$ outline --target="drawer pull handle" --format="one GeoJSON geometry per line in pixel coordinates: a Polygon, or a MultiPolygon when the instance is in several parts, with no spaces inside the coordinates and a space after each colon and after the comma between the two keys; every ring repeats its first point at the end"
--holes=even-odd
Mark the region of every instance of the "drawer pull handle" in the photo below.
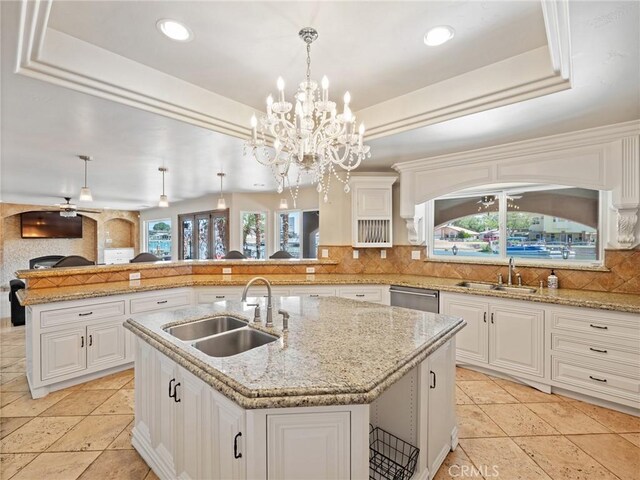
{"type": "Polygon", "coordinates": [[[314,298],[319,297],[319,294],[310,294],[309,297],[314,298]]]}
{"type": "Polygon", "coordinates": [[[157,301],[157,304],[164,304],[168,302],[168,300],[160,300],[162,301],[157,301]]]}
{"type": "Polygon", "coordinates": [[[359,297],[365,297],[365,294],[357,294],[354,296],[359,297]]]}
{"type": "Polygon", "coordinates": [[[84,348],[84,342],[85,344],[84,336],[81,336],[81,348],[84,348]]]}
{"type": "Polygon", "coordinates": [[[487,323],[487,312],[484,312],[483,319],[484,323],[487,323]]]}
{"type": "Polygon", "coordinates": [[[178,403],[182,401],[180,400],[182,399],[178,398],[178,388],[181,384],[182,383],[179,382],[175,383],[173,397],[175,402],[178,403]]]}
{"type": "Polygon", "coordinates": [[[430,371],[431,376],[432,378],[432,382],[430,386],[431,389],[435,389],[437,384],[437,380],[436,373],[432,371],[430,371]]]}
{"type": "Polygon", "coordinates": [[[494,324],[494,314],[492,311],[491,316],[491,324],[494,324]]]}
{"type": "Polygon", "coordinates": [[[608,326],[602,326],[598,325],[590,324],[590,327],[598,329],[607,330],[608,330],[608,326]]]}
{"type": "Polygon", "coordinates": [[[608,353],[606,349],[599,349],[591,347],[589,347],[590,350],[595,352],[602,353],[608,353]]]}
{"type": "Polygon", "coordinates": [[[89,316],[93,314],[92,310],[91,312],[81,313],[77,314],[81,317],[89,316]]]}
{"type": "Polygon", "coordinates": [[[589,378],[595,381],[606,383],[607,381],[608,380],[599,378],[589,375],[589,378]]]}
{"type": "Polygon", "coordinates": [[[225,297],[225,295],[216,295],[215,298],[220,299],[226,298],[225,297]]]}
{"type": "Polygon", "coordinates": [[[173,383],[176,381],[175,378],[174,378],[169,381],[169,390],[168,394],[170,398],[174,398],[174,394],[172,392],[173,388],[173,383]]]}
{"type": "Polygon", "coordinates": [[[242,436],[242,433],[240,432],[236,434],[236,435],[234,438],[234,458],[237,459],[242,457],[242,453],[239,453],[238,450],[238,438],[242,436]]]}
{"type": "Polygon", "coordinates": [[[92,346],[93,342],[92,337],[92,335],[89,335],[89,346],[92,346]]]}

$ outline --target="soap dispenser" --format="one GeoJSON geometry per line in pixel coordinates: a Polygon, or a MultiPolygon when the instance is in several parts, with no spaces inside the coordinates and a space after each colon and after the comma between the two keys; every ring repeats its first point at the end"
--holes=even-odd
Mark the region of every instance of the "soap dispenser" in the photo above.
{"type": "Polygon", "coordinates": [[[547,287],[550,289],[558,289],[559,287],[558,277],[555,274],[554,270],[552,269],[550,274],[547,279],[547,287]]]}

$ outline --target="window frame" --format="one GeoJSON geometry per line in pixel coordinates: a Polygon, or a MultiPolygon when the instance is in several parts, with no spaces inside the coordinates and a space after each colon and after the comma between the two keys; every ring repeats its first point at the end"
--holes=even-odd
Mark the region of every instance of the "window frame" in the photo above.
{"type": "Polygon", "coordinates": [[[263,235],[265,248],[265,253],[264,258],[259,258],[247,257],[248,259],[257,260],[264,260],[269,259],[270,251],[269,238],[270,231],[269,220],[270,216],[268,210],[241,210],[239,213],[239,225],[238,229],[239,233],[239,238],[240,250],[244,255],[243,228],[243,216],[246,214],[260,214],[264,215],[264,226],[265,230],[263,235]]]}
{"type": "MultiPolygon", "coordinates": [[[[170,228],[169,227],[170,236],[171,234],[170,244],[173,245],[173,231],[172,218],[168,217],[170,218],[165,218],[144,220],[143,224],[144,234],[144,252],[150,252],[149,247],[149,229],[148,225],[151,223],[156,223],[163,222],[168,224],[170,228]]],[[[169,261],[172,260],[172,247],[169,250],[169,261]]]]}
{"type": "Polygon", "coordinates": [[[216,209],[214,210],[186,213],[178,215],[178,260],[184,260],[184,244],[182,224],[185,219],[189,219],[193,221],[193,226],[194,236],[192,248],[192,258],[188,260],[215,260],[216,258],[212,256],[215,251],[213,228],[213,222],[214,218],[222,217],[226,219],[225,226],[226,247],[227,253],[230,249],[229,228],[229,222],[230,214],[229,209],[220,210],[216,209]],[[208,219],[209,221],[209,227],[207,243],[208,248],[209,258],[205,259],[198,259],[198,241],[197,237],[198,227],[198,219],[208,219]]]}
{"type": "Polygon", "coordinates": [[[274,233],[273,237],[274,245],[272,254],[280,250],[280,215],[284,213],[298,213],[297,228],[300,240],[299,245],[299,257],[292,257],[302,259],[304,250],[304,239],[302,233],[303,213],[304,211],[300,209],[282,209],[274,212],[274,233]]]}
{"type": "MultiPolygon", "coordinates": [[[[496,187],[492,189],[488,185],[486,189],[466,190],[445,195],[425,202],[425,228],[426,256],[429,261],[477,264],[508,264],[509,258],[506,254],[507,245],[505,241],[499,241],[500,250],[498,255],[492,258],[439,256],[433,253],[435,227],[434,223],[435,207],[435,201],[440,199],[472,197],[489,194],[497,196],[499,203],[499,231],[500,239],[506,239],[507,229],[507,194],[512,194],[520,190],[525,191],[548,190],[556,188],[583,188],[553,185],[525,185],[517,187],[503,188],[496,187]]],[[[608,242],[608,224],[607,191],[598,190],[598,244],[597,248],[598,260],[592,261],[573,261],[564,263],[555,259],[538,259],[513,257],[517,264],[524,266],[532,266],[562,268],[591,268],[600,269],[604,268],[604,260],[605,246],[608,242]]]]}

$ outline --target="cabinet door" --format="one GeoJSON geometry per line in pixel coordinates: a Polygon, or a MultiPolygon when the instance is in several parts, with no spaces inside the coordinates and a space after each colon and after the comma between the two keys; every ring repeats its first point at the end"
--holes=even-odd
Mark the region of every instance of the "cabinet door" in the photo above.
{"type": "Polygon", "coordinates": [[[43,380],[66,375],[86,369],[87,365],[86,346],[86,331],[85,327],[79,327],[60,331],[41,334],[42,381],[43,380]]]}
{"type": "Polygon", "coordinates": [[[457,359],[464,361],[466,360],[478,363],[488,363],[488,315],[489,307],[488,303],[460,296],[443,296],[443,308],[441,313],[463,318],[467,324],[456,336],[457,359]]]}
{"type": "Polygon", "coordinates": [[[122,363],[125,359],[125,342],[124,329],[121,321],[94,325],[87,326],[87,338],[88,342],[87,359],[87,364],[88,368],[97,367],[106,367],[110,364],[117,364],[122,363]]]}
{"type": "Polygon", "coordinates": [[[204,382],[187,371],[183,367],[177,367],[178,375],[175,390],[174,408],[176,408],[177,440],[176,462],[178,478],[185,479],[194,479],[207,478],[207,474],[203,470],[203,456],[208,456],[210,444],[203,443],[203,427],[206,423],[204,412],[206,407],[208,392],[211,387],[207,386],[204,382]]]}
{"type": "Polygon", "coordinates": [[[489,364],[494,366],[511,370],[515,372],[542,377],[544,373],[544,311],[526,306],[492,305],[490,315],[489,364]]]}
{"type": "Polygon", "coordinates": [[[154,348],[138,337],[134,337],[134,344],[136,349],[135,356],[135,400],[134,404],[135,410],[135,423],[136,435],[140,435],[147,444],[151,444],[151,431],[155,426],[153,423],[153,409],[160,394],[165,392],[160,392],[156,384],[155,369],[156,353],[154,348]]]}
{"type": "Polygon", "coordinates": [[[392,215],[392,203],[391,188],[357,188],[356,192],[357,202],[357,217],[386,217],[392,215]]]}
{"type": "Polygon", "coordinates": [[[269,479],[292,480],[304,478],[325,479],[329,480],[350,478],[350,412],[328,412],[326,413],[291,414],[267,415],[267,470],[269,479]]]}
{"type": "Polygon", "coordinates": [[[173,394],[177,380],[176,364],[171,360],[155,350],[154,373],[153,415],[151,420],[154,425],[151,430],[152,436],[152,445],[156,453],[157,458],[163,463],[163,471],[170,472],[172,479],[176,477],[175,459],[177,430],[176,425],[176,402],[170,394],[173,394]]]}
{"type": "Polygon", "coordinates": [[[428,469],[430,473],[430,478],[434,477],[438,469],[451,449],[451,435],[455,422],[454,414],[455,408],[455,353],[451,340],[441,347],[429,357],[428,423],[428,446],[427,453],[428,469]]]}
{"type": "Polygon", "coordinates": [[[233,479],[233,480],[246,478],[246,439],[243,434],[245,423],[244,410],[215,391],[211,390],[212,408],[212,425],[213,463],[212,467],[213,473],[212,478],[222,480],[233,479]]]}

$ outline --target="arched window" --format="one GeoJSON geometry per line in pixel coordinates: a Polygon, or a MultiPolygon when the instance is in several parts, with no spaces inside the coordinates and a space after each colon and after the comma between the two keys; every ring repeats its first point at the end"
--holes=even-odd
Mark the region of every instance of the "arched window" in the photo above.
{"type": "Polygon", "coordinates": [[[433,200],[433,234],[430,251],[434,257],[470,257],[496,259],[512,257],[544,261],[595,263],[600,260],[599,218],[600,206],[600,192],[595,190],[554,186],[529,186],[523,187],[458,193],[433,200]]]}

